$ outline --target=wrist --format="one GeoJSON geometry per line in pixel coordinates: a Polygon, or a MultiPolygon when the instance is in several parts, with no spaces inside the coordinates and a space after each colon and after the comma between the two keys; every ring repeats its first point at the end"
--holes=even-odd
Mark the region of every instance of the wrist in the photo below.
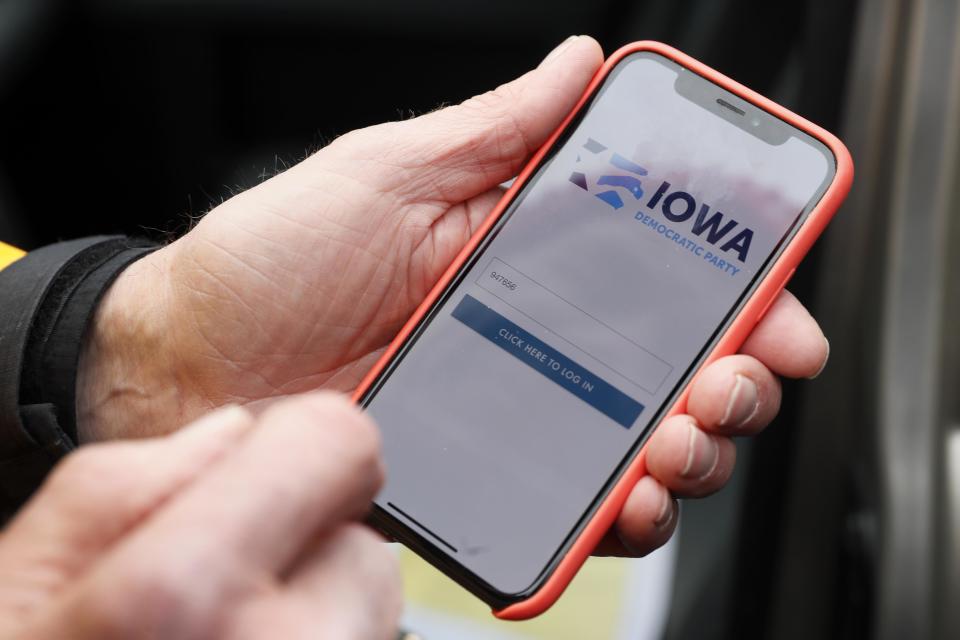
{"type": "Polygon", "coordinates": [[[162,249],[132,264],[121,273],[110,287],[99,304],[81,350],[77,376],[77,435],[80,443],[119,438],[143,437],[171,431],[181,424],[186,411],[176,376],[177,367],[166,337],[170,335],[169,301],[166,293],[167,273],[167,249],[162,249]]]}

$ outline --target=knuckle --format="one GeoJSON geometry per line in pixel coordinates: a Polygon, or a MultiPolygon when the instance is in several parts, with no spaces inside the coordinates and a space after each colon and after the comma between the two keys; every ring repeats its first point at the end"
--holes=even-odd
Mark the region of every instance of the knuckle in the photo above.
{"type": "Polygon", "coordinates": [[[389,141],[393,134],[391,123],[384,123],[352,130],[345,133],[336,138],[327,148],[353,156],[364,157],[376,156],[383,146],[385,141],[389,141]]]}
{"type": "Polygon", "coordinates": [[[508,111],[510,103],[516,98],[516,93],[509,84],[504,84],[483,93],[474,96],[462,103],[465,111],[482,118],[486,118],[502,116],[504,112],[508,111]]]}
{"type": "Polygon", "coordinates": [[[354,148],[361,144],[364,139],[364,129],[354,129],[340,135],[335,138],[328,146],[328,148],[341,150],[354,148]]]}
{"type": "Polygon", "coordinates": [[[162,615],[179,613],[185,602],[183,587],[183,578],[180,574],[176,562],[161,562],[145,559],[128,564],[117,576],[117,584],[130,600],[137,602],[149,602],[151,609],[162,615]]]}
{"type": "Polygon", "coordinates": [[[296,431],[295,437],[303,444],[312,443],[306,449],[313,452],[324,461],[334,459],[350,473],[382,481],[383,472],[380,456],[380,435],[372,420],[343,395],[331,392],[320,392],[285,401],[270,408],[261,419],[265,423],[284,425],[296,431]]]}
{"type": "Polygon", "coordinates": [[[502,105],[504,100],[504,92],[499,89],[494,89],[474,96],[461,103],[459,111],[469,119],[484,121],[496,116],[503,109],[502,105]]]}
{"type": "Polygon", "coordinates": [[[56,468],[54,472],[54,477],[62,476],[68,479],[75,475],[85,475],[92,471],[102,470],[103,466],[111,464],[111,458],[107,455],[110,445],[93,445],[77,449],[65,458],[56,468]]]}
{"type": "Polygon", "coordinates": [[[458,113],[464,114],[466,120],[481,125],[466,128],[474,134],[462,137],[464,146],[469,149],[490,148],[492,152],[497,153],[501,159],[521,157],[532,151],[531,143],[528,138],[525,128],[521,125],[516,109],[519,96],[517,90],[509,83],[475,96],[460,104],[458,113]],[[497,140],[501,141],[500,145],[490,146],[486,144],[491,135],[491,127],[497,140]]]}
{"type": "Polygon", "coordinates": [[[342,396],[328,393],[329,401],[325,406],[326,431],[333,442],[329,444],[351,465],[369,471],[380,466],[380,433],[370,418],[342,396]]]}
{"type": "Polygon", "coordinates": [[[75,495],[89,495],[115,485],[120,479],[126,469],[124,451],[127,445],[105,444],[82,447],[73,452],[56,466],[46,484],[44,489],[55,492],[67,491],[75,495]]]}

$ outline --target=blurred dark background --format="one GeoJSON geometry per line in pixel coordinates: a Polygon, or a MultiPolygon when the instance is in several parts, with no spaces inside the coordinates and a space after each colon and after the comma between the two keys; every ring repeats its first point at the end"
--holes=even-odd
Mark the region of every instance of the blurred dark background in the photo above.
{"type": "Polygon", "coordinates": [[[247,187],[350,129],[408,116],[485,91],[530,69],[555,45],[572,33],[594,34],[608,52],[629,41],[650,37],[671,43],[762,92],[771,94],[829,128],[837,123],[851,12],[849,1],[788,5],[757,1],[636,2],[613,0],[450,1],[311,0],[3,0],[0,5],[0,209],[0,236],[26,248],[93,232],[142,233],[142,229],[178,230],[187,215],[200,215],[236,189],[247,187]]]}
{"type": "MultiPolygon", "coordinates": [[[[628,42],[645,38],[667,42],[830,129],[839,127],[854,11],[853,0],[789,3],[748,0],[633,1],[629,0],[408,0],[402,3],[373,0],[4,0],[0,7],[0,238],[26,248],[83,235],[120,232],[167,239],[235,191],[249,187],[351,129],[426,111],[483,92],[528,70],[569,34],[587,33],[597,38],[608,53],[628,42]]],[[[761,637],[768,622],[785,473],[781,470],[795,417],[796,395],[788,391],[782,424],[759,441],[748,474],[758,489],[715,503],[731,534],[705,540],[695,525],[687,527],[670,634],[679,637],[706,637],[704,628],[690,623],[705,614],[713,618],[711,637],[761,637]],[[705,552],[724,560],[711,571],[685,565],[705,552]]],[[[792,286],[803,298],[811,286],[802,272],[792,286]]],[[[719,531],[710,509],[702,515],[704,531],[719,531]]]]}
{"type": "Polygon", "coordinates": [[[960,440],[953,437],[960,422],[960,342],[954,329],[960,309],[960,258],[948,248],[960,239],[956,210],[960,201],[960,10],[955,2],[932,0],[811,0],[783,3],[760,0],[405,0],[0,0],[0,239],[27,248],[82,235],[119,232],[169,238],[230,194],[254,184],[351,129],[415,114],[483,92],[528,70],[568,34],[590,33],[609,51],[636,39],[666,41],[844,137],[853,152],[859,177],[847,205],[790,286],[814,311],[833,343],[831,365],[816,383],[787,383],[781,417],[766,433],[739,448],[741,462],[732,486],[711,499],[686,503],[667,638],[921,638],[960,630],[960,541],[960,440]]]}

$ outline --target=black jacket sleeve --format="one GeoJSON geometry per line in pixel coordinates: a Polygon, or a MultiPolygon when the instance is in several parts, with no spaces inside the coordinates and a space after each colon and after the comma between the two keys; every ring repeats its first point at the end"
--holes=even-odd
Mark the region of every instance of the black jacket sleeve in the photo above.
{"type": "Polygon", "coordinates": [[[116,277],[129,264],[153,250],[151,242],[121,237],[94,237],[50,245],[29,253],[0,272],[0,513],[10,513],[24,502],[39,485],[57,460],[76,446],[76,375],[83,339],[99,300],[116,277]]]}

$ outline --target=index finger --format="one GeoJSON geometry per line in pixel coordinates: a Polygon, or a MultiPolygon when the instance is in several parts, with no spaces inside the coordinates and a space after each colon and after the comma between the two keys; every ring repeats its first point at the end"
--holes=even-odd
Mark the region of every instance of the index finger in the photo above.
{"type": "Polygon", "coordinates": [[[829,355],[829,344],[818,324],[801,302],[787,290],[783,290],[741,347],[740,353],[753,356],[775,373],[790,378],[812,378],[817,376],[825,366],[829,355]]]}

